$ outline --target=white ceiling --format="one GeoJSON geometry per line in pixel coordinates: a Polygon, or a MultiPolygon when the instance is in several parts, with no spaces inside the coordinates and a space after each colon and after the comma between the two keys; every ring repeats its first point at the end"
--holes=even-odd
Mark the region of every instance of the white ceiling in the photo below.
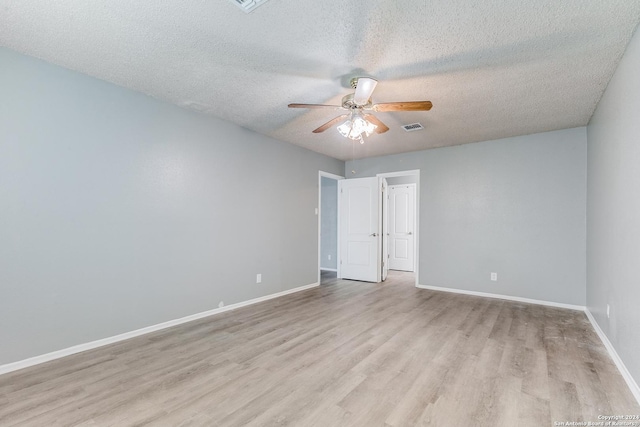
{"type": "Polygon", "coordinates": [[[260,133],[344,160],[445,146],[586,125],[639,20],[640,0],[486,0],[473,2],[454,0],[271,0],[247,15],[228,0],[187,1],[147,0],[88,1],[84,0],[0,0],[0,45],[189,108],[228,120],[260,133]],[[310,131],[339,114],[331,110],[288,110],[287,103],[338,103],[347,92],[349,78],[363,73],[379,79],[373,102],[431,100],[434,106],[430,112],[375,113],[391,130],[385,134],[370,136],[363,145],[346,140],[333,129],[317,135],[310,131]],[[408,134],[399,125],[420,122],[426,129],[408,134]]]}

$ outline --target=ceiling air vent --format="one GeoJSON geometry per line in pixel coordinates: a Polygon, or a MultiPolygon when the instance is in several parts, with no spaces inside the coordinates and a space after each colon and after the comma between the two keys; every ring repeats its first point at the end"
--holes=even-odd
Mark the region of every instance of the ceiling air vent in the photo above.
{"type": "Polygon", "coordinates": [[[403,125],[402,128],[407,132],[415,131],[424,129],[424,127],[419,123],[415,123],[411,124],[403,125]]]}
{"type": "Polygon", "coordinates": [[[253,11],[254,9],[263,4],[268,0],[230,0],[231,2],[235,4],[245,12],[245,13],[249,13],[253,11]]]}

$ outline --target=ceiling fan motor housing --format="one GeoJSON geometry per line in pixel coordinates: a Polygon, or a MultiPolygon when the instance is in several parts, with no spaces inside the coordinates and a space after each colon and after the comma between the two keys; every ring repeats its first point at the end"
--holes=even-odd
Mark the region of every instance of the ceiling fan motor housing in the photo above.
{"type": "Polygon", "coordinates": [[[342,99],[342,104],[343,108],[352,110],[357,109],[370,109],[372,106],[371,100],[368,101],[367,104],[361,105],[356,104],[354,100],[354,94],[346,94],[342,99]]]}

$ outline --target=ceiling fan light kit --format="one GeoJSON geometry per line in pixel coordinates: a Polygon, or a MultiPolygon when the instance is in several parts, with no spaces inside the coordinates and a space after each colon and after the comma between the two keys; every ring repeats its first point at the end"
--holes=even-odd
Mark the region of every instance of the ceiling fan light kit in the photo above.
{"type": "Polygon", "coordinates": [[[336,128],[342,136],[364,144],[363,134],[368,137],[374,132],[380,134],[388,131],[389,127],[371,114],[364,114],[363,111],[387,112],[402,111],[429,111],[433,104],[429,101],[416,101],[373,104],[371,100],[372,94],[378,83],[375,79],[368,77],[360,77],[351,79],[351,85],[355,90],[354,94],[349,94],[343,97],[341,105],[309,104],[292,103],[287,106],[291,108],[321,108],[339,110],[347,110],[351,114],[344,114],[335,118],[315,129],[312,133],[320,133],[331,127],[347,117],[349,118],[336,128]]]}
{"type": "Polygon", "coordinates": [[[342,135],[352,140],[356,140],[363,144],[364,142],[363,135],[370,136],[378,126],[366,120],[358,110],[353,110],[349,119],[339,126],[337,128],[338,132],[342,135]]]}

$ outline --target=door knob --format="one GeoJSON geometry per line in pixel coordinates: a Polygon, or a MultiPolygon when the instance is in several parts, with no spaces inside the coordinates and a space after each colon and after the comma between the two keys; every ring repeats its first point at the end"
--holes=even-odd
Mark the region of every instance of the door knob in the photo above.
{"type": "Polygon", "coordinates": [[[412,232],[408,232],[408,235],[412,235],[412,232]]]}
{"type": "Polygon", "coordinates": [[[374,233],[370,234],[370,236],[375,237],[377,236],[377,233],[374,233]]]}

